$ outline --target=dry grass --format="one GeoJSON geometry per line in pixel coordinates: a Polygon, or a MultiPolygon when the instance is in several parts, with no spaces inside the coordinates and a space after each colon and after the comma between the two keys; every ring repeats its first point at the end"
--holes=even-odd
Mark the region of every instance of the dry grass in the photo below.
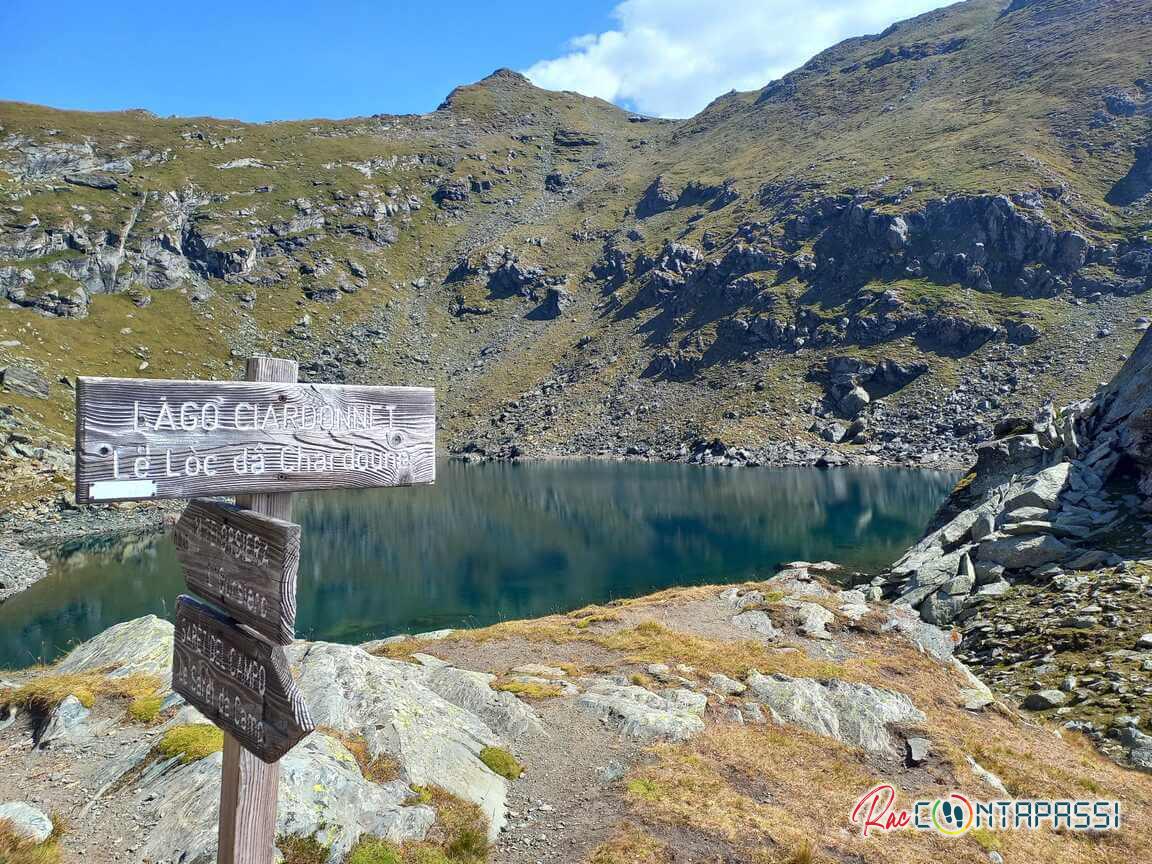
{"type": "MultiPolygon", "coordinates": [[[[161,679],[154,675],[134,675],[115,677],[97,673],[61,674],[46,673],[37,676],[21,686],[0,695],[0,701],[20,706],[37,713],[47,713],[54,709],[70,695],[75,696],[86,708],[91,708],[99,697],[118,698],[132,700],[133,704],[156,698],[161,686],[161,679]]],[[[136,710],[143,713],[143,707],[137,706],[136,710]]]]}
{"type": "MultiPolygon", "coordinates": [[[[621,663],[683,665],[694,666],[703,673],[720,672],[735,678],[744,678],[752,668],[766,674],[777,673],[820,678],[837,677],[846,680],[863,681],[876,676],[866,663],[852,660],[839,664],[811,658],[802,650],[790,645],[767,645],[752,639],[711,639],[674,629],[653,617],[644,617],[645,607],[650,607],[654,615],[677,596],[690,601],[716,592],[710,587],[705,591],[682,589],[660,593],[667,598],[660,603],[634,603],[632,620],[641,619],[630,626],[612,627],[624,619],[602,617],[597,613],[584,614],[574,619],[568,616],[553,616],[532,620],[505,622],[473,631],[462,631],[441,642],[443,648],[459,642],[485,643],[517,640],[558,645],[585,643],[621,655],[621,663]],[[595,626],[581,623],[598,618],[595,626]]],[[[432,646],[408,646],[403,651],[410,654],[432,646]]]]}
{"type": "Polygon", "coordinates": [[[595,849],[587,860],[587,864],[661,864],[673,860],[667,846],[654,838],[638,826],[631,823],[624,823],[617,830],[612,838],[595,849]]]}
{"type": "Polygon", "coordinates": [[[322,845],[314,836],[308,837],[301,837],[289,835],[285,835],[277,838],[276,845],[283,856],[283,864],[325,864],[328,857],[328,848],[322,845]]]}
{"type": "Polygon", "coordinates": [[[63,818],[54,812],[51,816],[53,824],[53,832],[43,843],[36,843],[16,832],[13,825],[6,820],[0,820],[0,864],[59,864],[61,857],[59,841],[66,828],[63,818]]]}
{"type": "Polygon", "coordinates": [[[375,783],[387,783],[402,777],[402,766],[395,758],[387,754],[371,755],[365,740],[361,735],[351,734],[329,726],[319,726],[316,731],[338,740],[349,752],[356,762],[364,778],[375,783]]]}
{"type": "Polygon", "coordinates": [[[962,683],[929,660],[904,657],[900,647],[880,638],[868,646],[884,654],[869,666],[876,675],[892,676],[887,686],[907,692],[929,717],[924,729],[941,760],[924,772],[907,775],[902,767],[877,763],[861,751],[794,727],[712,726],[691,742],[653,747],[654,763],[636,768],[627,781],[627,796],[634,814],[655,825],[717,839],[734,848],[748,846],[771,850],[765,862],[864,860],[897,864],[964,864],[985,859],[986,850],[996,849],[1008,862],[1118,864],[1152,859],[1152,783],[1145,775],[1123,769],[1100,756],[1086,739],[1027,722],[1008,712],[969,713],[957,707],[956,688],[962,683]],[[1040,831],[974,831],[961,838],[947,839],[932,833],[900,831],[864,840],[849,824],[849,814],[859,796],[878,782],[890,782],[898,789],[898,808],[954,788],[981,799],[995,795],[974,776],[964,757],[966,752],[1003,779],[1014,796],[1116,799],[1123,802],[1125,829],[1094,835],[1040,831]],[[899,676],[889,668],[892,663],[904,666],[899,676]]]}
{"type": "Polygon", "coordinates": [[[561,695],[564,691],[560,686],[553,684],[545,684],[536,682],[520,681],[509,679],[499,679],[491,684],[493,690],[512,693],[522,698],[531,700],[551,698],[561,695]]]}
{"type": "Polygon", "coordinates": [[[488,853],[486,817],[477,805],[467,802],[437,786],[415,786],[409,804],[427,804],[436,810],[436,821],[423,841],[397,844],[378,838],[365,835],[354,846],[347,859],[348,864],[482,864],[487,861],[488,853]]]}

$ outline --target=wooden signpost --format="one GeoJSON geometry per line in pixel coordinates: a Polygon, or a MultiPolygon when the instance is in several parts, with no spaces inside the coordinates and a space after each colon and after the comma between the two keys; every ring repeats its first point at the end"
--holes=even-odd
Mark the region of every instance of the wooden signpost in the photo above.
{"type": "Polygon", "coordinates": [[[80,377],[77,382],[77,425],[76,458],[77,500],[81,503],[326,489],[407,485],[433,482],[435,467],[434,391],[428,388],[352,386],[286,383],[170,381],[80,377]]]}
{"type": "Polygon", "coordinates": [[[297,363],[272,357],[249,360],[246,382],[169,381],[81,377],[77,381],[76,498],[85,502],[237,495],[236,505],[193,499],[176,525],[175,542],[188,588],[204,599],[182,595],[176,605],[172,688],[224,731],[218,858],[219,864],[272,864],[280,758],[314,728],[309,713],[288,669],[282,646],[294,639],[296,575],[300,556],[301,528],[291,522],[292,491],[429,484],[435,480],[435,392],[429,388],[297,384],[297,363]]]}
{"type": "Polygon", "coordinates": [[[276,762],[314,728],[307,709],[291,675],[282,648],[247,634],[234,620],[192,597],[183,595],[178,598],[174,636],[173,687],[205,715],[265,762],[276,762]]]}
{"type": "Polygon", "coordinates": [[[192,500],[175,526],[174,541],[189,589],[229,611],[231,616],[276,644],[288,644],[293,640],[296,609],[296,579],[300,550],[300,526],[219,502],[192,500]]]}

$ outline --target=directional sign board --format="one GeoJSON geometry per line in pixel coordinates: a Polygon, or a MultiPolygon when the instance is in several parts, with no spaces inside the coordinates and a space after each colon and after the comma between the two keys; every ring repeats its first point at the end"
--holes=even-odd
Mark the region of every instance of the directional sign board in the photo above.
{"type": "Polygon", "coordinates": [[[296,579],[300,553],[301,526],[223,503],[193,499],[175,526],[174,541],[189,589],[227,610],[231,616],[277,644],[288,644],[293,640],[296,609],[296,579]]]}
{"type": "Polygon", "coordinates": [[[78,502],[180,498],[222,494],[271,493],[304,490],[430,484],[435,478],[435,424],[434,391],[430,388],[255,382],[221,382],[80,377],[77,382],[76,465],[78,502]]]}
{"type": "Polygon", "coordinates": [[[177,600],[173,665],[173,689],[218,726],[230,734],[248,750],[265,762],[276,762],[315,727],[305,703],[291,675],[282,649],[243,630],[234,620],[189,596],[182,595],[177,600]]]}

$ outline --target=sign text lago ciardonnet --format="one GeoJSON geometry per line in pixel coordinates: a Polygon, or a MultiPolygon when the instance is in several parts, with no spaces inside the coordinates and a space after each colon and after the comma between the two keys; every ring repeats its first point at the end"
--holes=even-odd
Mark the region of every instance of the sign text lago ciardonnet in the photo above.
{"type": "Polygon", "coordinates": [[[434,392],[431,388],[336,385],[80,378],[77,385],[77,498],[83,502],[360,487],[411,485],[435,481],[435,425],[434,392]]]}

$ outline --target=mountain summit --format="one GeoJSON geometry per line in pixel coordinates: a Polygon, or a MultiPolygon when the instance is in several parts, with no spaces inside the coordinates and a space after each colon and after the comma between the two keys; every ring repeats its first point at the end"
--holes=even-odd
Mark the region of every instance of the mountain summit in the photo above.
{"type": "Polygon", "coordinates": [[[489,457],[598,452],[724,462],[961,464],[1002,413],[1088,395],[1116,369],[1142,330],[1152,275],[1150,146],[1152,9],[1142,0],[969,0],[836,45],[760,91],[727,94],[687,121],[656,120],[574,93],[545,91],[507,68],[452,92],[432,114],[260,124],[211,119],[69,112],[10,102],[0,109],[0,367],[8,367],[9,430],[56,447],[71,426],[71,393],[59,380],[80,374],[233,377],[240,357],[256,352],[297,357],[311,380],[435,384],[439,391],[447,447],[489,457]]]}

